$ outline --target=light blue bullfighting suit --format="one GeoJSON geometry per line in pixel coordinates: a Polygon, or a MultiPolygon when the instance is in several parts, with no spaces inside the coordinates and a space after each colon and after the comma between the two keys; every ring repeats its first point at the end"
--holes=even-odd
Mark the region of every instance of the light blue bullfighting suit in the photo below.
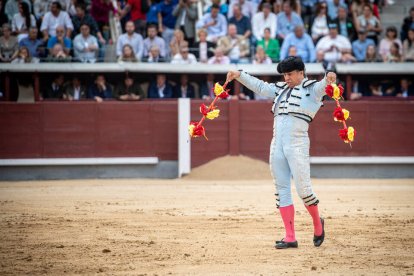
{"type": "Polygon", "coordinates": [[[325,78],[319,82],[305,78],[301,83],[293,88],[289,88],[285,82],[271,83],[267,83],[249,75],[243,71],[237,80],[252,91],[264,97],[273,98],[274,102],[272,108],[272,113],[274,114],[273,135],[270,150],[270,167],[276,190],[276,208],[288,206],[293,204],[292,199],[290,183],[291,174],[293,177],[297,191],[306,206],[318,205],[319,200],[313,191],[310,178],[310,167],[309,150],[310,144],[308,134],[309,123],[313,120],[317,112],[322,105],[322,99],[325,94],[325,87],[327,83],[325,78]]]}

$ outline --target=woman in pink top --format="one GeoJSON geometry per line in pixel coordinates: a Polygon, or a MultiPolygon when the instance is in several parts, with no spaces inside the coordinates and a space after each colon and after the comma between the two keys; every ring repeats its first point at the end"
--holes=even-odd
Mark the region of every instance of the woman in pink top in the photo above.
{"type": "Polygon", "coordinates": [[[399,47],[399,54],[402,55],[402,45],[401,40],[397,38],[397,29],[393,26],[391,26],[386,29],[386,33],[384,38],[380,41],[379,48],[379,53],[382,59],[385,61],[390,54],[391,45],[394,43],[397,43],[399,47]]]}

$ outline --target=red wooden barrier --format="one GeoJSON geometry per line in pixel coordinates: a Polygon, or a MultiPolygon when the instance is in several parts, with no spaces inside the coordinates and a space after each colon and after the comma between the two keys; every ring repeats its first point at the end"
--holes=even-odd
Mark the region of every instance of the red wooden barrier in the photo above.
{"type": "MultiPolygon", "coordinates": [[[[162,160],[177,160],[177,116],[177,101],[167,101],[119,102],[114,101],[101,103],[89,102],[42,102],[30,104],[0,103],[0,158],[115,157],[157,156],[162,160]]],[[[414,101],[360,101],[343,103],[344,107],[351,111],[351,119],[348,124],[355,127],[357,132],[356,140],[352,145],[352,149],[338,138],[338,130],[342,125],[333,121],[332,114],[334,107],[334,102],[327,102],[310,125],[311,156],[414,156],[414,101]]],[[[208,142],[202,137],[192,140],[192,166],[196,167],[215,158],[229,154],[242,154],[267,161],[272,133],[273,116],[270,112],[271,101],[220,101],[218,105],[222,115],[213,121],[206,122],[208,142]]],[[[199,106],[202,100],[196,100],[191,102],[192,110],[192,119],[196,120],[200,119],[199,106]]]]}

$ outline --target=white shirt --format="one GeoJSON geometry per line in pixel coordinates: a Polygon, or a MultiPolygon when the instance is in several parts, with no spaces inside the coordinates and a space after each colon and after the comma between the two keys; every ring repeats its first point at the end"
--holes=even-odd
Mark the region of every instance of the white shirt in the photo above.
{"type": "Polygon", "coordinates": [[[196,58],[193,54],[189,53],[187,59],[183,59],[183,58],[179,52],[178,54],[174,55],[173,59],[171,61],[172,64],[195,64],[197,63],[197,59],[196,58]]]}
{"type": "Polygon", "coordinates": [[[337,35],[334,39],[328,35],[320,39],[316,46],[316,50],[319,51],[324,51],[325,53],[324,60],[328,61],[329,62],[336,62],[340,60],[342,56],[341,51],[346,50],[351,50],[352,47],[350,41],[345,37],[341,35],[337,35]],[[339,51],[335,49],[333,50],[329,50],[333,44],[334,45],[339,49],[339,51]]]}
{"type": "Polygon", "coordinates": [[[324,17],[316,17],[314,20],[311,31],[312,37],[314,39],[320,36],[322,36],[327,35],[329,31],[327,23],[327,19],[326,16],[322,16],[324,17]]]}
{"type": "Polygon", "coordinates": [[[24,30],[28,31],[29,27],[36,27],[36,21],[33,15],[30,15],[30,25],[32,26],[26,26],[26,21],[24,17],[19,13],[18,13],[13,16],[12,25],[12,32],[20,31],[24,30]]]}
{"type": "Polygon", "coordinates": [[[73,30],[74,28],[71,20],[67,12],[63,11],[60,11],[58,16],[56,18],[51,12],[47,12],[44,17],[40,28],[41,31],[47,30],[50,36],[56,36],[56,28],[59,26],[63,26],[66,28],[64,29],[69,29],[73,30]]]}
{"type": "Polygon", "coordinates": [[[207,61],[208,59],[208,49],[207,42],[200,42],[199,47],[199,52],[200,50],[199,55],[200,61],[207,61]]]}
{"type": "Polygon", "coordinates": [[[74,97],[73,95],[74,100],[79,100],[80,98],[80,88],[81,90],[80,85],[79,87],[75,87],[74,90],[74,97]]]}
{"type": "Polygon", "coordinates": [[[117,57],[122,56],[122,50],[124,46],[124,45],[128,44],[133,48],[135,55],[138,60],[142,59],[144,47],[143,46],[143,39],[141,35],[137,33],[134,32],[132,36],[130,36],[126,33],[123,34],[119,36],[117,43],[116,51],[117,57]]]}
{"type": "Polygon", "coordinates": [[[164,98],[165,94],[164,96],[164,92],[163,92],[166,86],[165,83],[163,86],[159,87],[157,85],[158,90],[159,98],[164,98]]]}
{"type": "Polygon", "coordinates": [[[275,14],[271,12],[266,19],[265,17],[264,19],[264,13],[262,12],[258,12],[260,13],[255,14],[252,19],[252,30],[253,34],[256,38],[258,41],[262,40],[264,33],[265,28],[270,28],[271,34],[271,38],[275,38],[276,37],[277,25],[277,18],[275,14]]]}
{"type": "Polygon", "coordinates": [[[238,42],[237,38],[231,40],[231,45],[233,45],[233,46],[228,54],[229,58],[231,59],[238,60],[240,57],[240,48],[237,42],[238,42]]]}
{"type": "Polygon", "coordinates": [[[98,48],[97,47],[96,51],[85,51],[85,49],[93,45],[97,46],[98,47],[98,43],[96,38],[94,36],[90,35],[89,36],[85,38],[82,34],[78,34],[74,39],[73,44],[75,57],[79,59],[82,62],[89,62],[93,63],[96,62],[96,54],[98,50],[98,48]]]}

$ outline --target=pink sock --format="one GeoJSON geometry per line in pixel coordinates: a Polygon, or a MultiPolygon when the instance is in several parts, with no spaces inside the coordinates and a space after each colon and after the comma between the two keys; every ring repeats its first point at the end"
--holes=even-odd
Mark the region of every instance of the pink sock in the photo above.
{"type": "Polygon", "coordinates": [[[294,227],[294,215],[295,211],[294,209],[294,205],[290,205],[285,207],[280,207],[279,209],[285,228],[286,234],[284,240],[286,242],[292,242],[296,241],[294,227]]]}
{"type": "Polygon", "coordinates": [[[318,207],[317,205],[307,206],[305,205],[310,215],[312,216],[314,228],[314,235],[318,236],[322,235],[322,230],[323,232],[322,225],[319,214],[318,207]]]}

